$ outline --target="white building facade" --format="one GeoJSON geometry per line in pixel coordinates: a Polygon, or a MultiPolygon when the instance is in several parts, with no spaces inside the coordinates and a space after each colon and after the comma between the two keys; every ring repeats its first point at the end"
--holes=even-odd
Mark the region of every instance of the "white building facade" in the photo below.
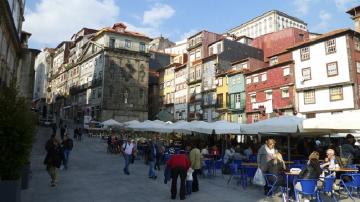
{"type": "Polygon", "coordinates": [[[238,26],[229,30],[224,34],[225,36],[229,35],[233,35],[237,37],[244,36],[253,38],[273,32],[279,31],[288,28],[292,27],[307,31],[307,24],[303,21],[295,17],[286,14],[280,11],[272,10],[254,18],[253,19],[238,26]]]}
{"type": "Polygon", "coordinates": [[[351,30],[340,30],[329,34],[325,34],[309,42],[306,42],[294,48],[292,53],[295,64],[294,68],[295,76],[295,85],[297,93],[297,99],[299,115],[308,118],[326,116],[346,110],[358,109],[359,91],[359,83],[357,76],[360,72],[360,63],[353,57],[354,45],[352,42],[353,36],[351,30]],[[359,69],[355,71],[357,65],[359,69]]]}

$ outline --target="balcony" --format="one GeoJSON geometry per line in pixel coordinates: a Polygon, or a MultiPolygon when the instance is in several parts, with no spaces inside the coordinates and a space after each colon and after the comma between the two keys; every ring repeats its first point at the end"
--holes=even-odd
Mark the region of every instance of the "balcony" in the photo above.
{"type": "Polygon", "coordinates": [[[198,94],[192,94],[190,97],[190,102],[192,102],[201,101],[202,97],[202,94],[200,93],[198,94]]]}
{"type": "Polygon", "coordinates": [[[260,102],[252,103],[251,106],[251,110],[255,111],[259,110],[260,111],[264,110],[266,114],[267,113],[272,113],[273,111],[272,100],[268,100],[264,102],[260,102]]]}
{"type": "Polygon", "coordinates": [[[191,79],[187,79],[186,81],[187,85],[191,85],[194,84],[199,83],[203,80],[202,79],[200,76],[199,78],[191,79]]]}
{"type": "Polygon", "coordinates": [[[237,111],[238,110],[245,110],[246,102],[245,98],[244,100],[243,98],[242,100],[239,101],[241,102],[231,102],[229,108],[231,110],[237,111]]]}

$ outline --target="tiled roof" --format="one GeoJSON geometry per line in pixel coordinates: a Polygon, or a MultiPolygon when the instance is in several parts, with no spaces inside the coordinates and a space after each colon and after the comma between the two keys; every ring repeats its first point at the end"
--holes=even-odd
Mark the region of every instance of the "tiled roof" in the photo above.
{"type": "Polygon", "coordinates": [[[109,27],[100,29],[97,33],[96,36],[98,36],[105,32],[107,32],[119,34],[131,36],[136,37],[142,38],[148,40],[152,40],[151,38],[143,34],[138,32],[128,31],[126,29],[126,25],[125,25],[122,23],[117,23],[112,27],[111,28],[109,27]],[[125,29],[122,31],[118,31],[114,28],[119,27],[119,26],[123,28],[125,29]]]}
{"type": "Polygon", "coordinates": [[[343,34],[347,32],[354,32],[354,31],[348,28],[346,29],[340,29],[334,30],[330,32],[323,34],[315,38],[311,39],[308,40],[300,43],[298,43],[293,46],[288,48],[288,50],[292,50],[303,46],[312,44],[313,43],[325,40],[334,36],[343,34]]]}

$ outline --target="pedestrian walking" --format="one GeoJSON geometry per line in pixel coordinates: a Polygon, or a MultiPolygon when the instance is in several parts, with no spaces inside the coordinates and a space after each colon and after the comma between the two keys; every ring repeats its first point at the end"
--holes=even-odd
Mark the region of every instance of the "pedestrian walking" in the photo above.
{"type": "Polygon", "coordinates": [[[63,141],[66,130],[66,124],[65,126],[61,125],[60,132],[62,142],[63,141]]]}
{"type": "Polygon", "coordinates": [[[193,174],[194,170],[190,167],[187,172],[186,185],[186,194],[189,195],[192,193],[192,188],[193,178],[193,174]]]}
{"type": "Polygon", "coordinates": [[[192,192],[198,192],[199,190],[198,175],[201,174],[201,155],[200,150],[196,144],[192,144],[192,149],[190,152],[190,156],[191,168],[195,171],[192,173],[193,177],[192,188],[192,192]]]}
{"type": "Polygon", "coordinates": [[[190,166],[190,162],[188,158],[185,154],[179,153],[181,154],[174,154],[175,150],[172,149],[168,151],[170,152],[171,156],[167,163],[167,167],[170,168],[171,172],[171,177],[172,181],[171,186],[171,199],[176,199],[177,191],[177,179],[180,175],[181,184],[180,182],[180,200],[184,200],[185,199],[186,189],[185,185],[186,181],[187,171],[188,170],[190,166]]]}
{"type": "Polygon", "coordinates": [[[156,179],[157,177],[155,170],[155,164],[156,158],[158,151],[157,145],[156,145],[154,140],[153,139],[149,141],[148,145],[149,145],[147,150],[148,166],[149,167],[148,176],[149,178],[156,179]]]}
{"type": "Polygon", "coordinates": [[[57,127],[56,122],[53,122],[51,125],[53,134],[56,134],[57,130],[57,127]]]}
{"type": "Polygon", "coordinates": [[[164,153],[165,149],[164,144],[163,146],[163,142],[161,142],[159,137],[157,137],[156,145],[158,150],[158,151],[156,155],[156,159],[155,168],[158,170],[160,170],[160,165],[163,158],[164,153]]]}
{"type": "Polygon", "coordinates": [[[128,138],[127,142],[125,142],[122,146],[124,159],[125,161],[125,166],[123,170],[126,175],[130,175],[129,169],[130,159],[131,161],[134,146],[131,142],[131,140],[132,139],[128,138]]]}
{"type": "Polygon", "coordinates": [[[54,133],[46,143],[45,148],[47,152],[44,162],[44,163],[47,167],[47,171],[49,174],[51,178],[51,186],[53,187],[57,185],[58,181],[58,169],[60,168],[61,162],[63,158],[63,153],[61,152],[61,148],[60,143],[57,139],[54,133]]]}
{"type": "Polygon", "coordinates": [[[65,169],[66,171],[68,167],[68,165],[70,153],[73,147],[73,140],[66,134],[65,133],[64,139],[62,143],[63,150],[64,156],[63,164],[65,169]]]}
{"type": "Polygon", "coordinates": [[[78,139],[80,142],[82,138],[82,134],[83,132],[81,127],[79,127],[78,130],[78,139]]]}

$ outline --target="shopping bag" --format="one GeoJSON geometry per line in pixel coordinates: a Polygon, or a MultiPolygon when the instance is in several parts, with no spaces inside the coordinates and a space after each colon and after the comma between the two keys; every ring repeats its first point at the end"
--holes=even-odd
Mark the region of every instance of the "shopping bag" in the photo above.
{"type": "Polygon", "coordinates": [[[266,183],[262,172],[260,168],[258,168],[253,179],[253,184],[261,186],[264,186],[266,183]]]}

